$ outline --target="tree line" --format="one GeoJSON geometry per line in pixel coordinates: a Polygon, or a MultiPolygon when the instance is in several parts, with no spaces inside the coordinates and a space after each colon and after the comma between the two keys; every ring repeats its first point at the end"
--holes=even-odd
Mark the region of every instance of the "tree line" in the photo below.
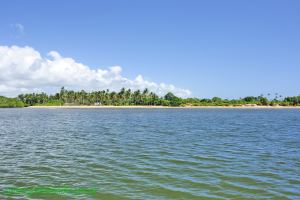
{"type": "Polygon", "coordinates": [[[154,93],[149,91],[148,89],[132,91],[131,89],[127,89],[123,88],[118,92],[106,90],[99,91],[87,92],[83,90],[79,91],[67,90],[63,87],[62,87],[59,93],[52,95],[48,95],[45,93],[38,93],[22,94],[18,96],[18,99],[25,103],[27,105],[100,105],[128,106],[133,105],[152,105],[175,106],[179,106],[180,102],[175,102],[180,99],[171,93],[166,94],[163,98],[154,93]]]}
{"type": "Polygon", "coordinates": [[[53,95],[49,95],[45,93],[38,93],[22,94],[17,97],[17,100],[21,101],[25,106],[42,105],[50,106],[67,105],[95,105],[104,106],[108,105],[119,106],[133,106],[137,105],[154,106],[239,106],[249,104],[258,105],[273,106],[277,105],[284,106],[300,106],[300,96],[287,97],[283,98],[282,96],[277,94],[273,99],[271,99],[262,95],[258,96],[249,96],[237,99],[223,99],[218,97],[214,97],[210,99],[206,98],[201,99],[199,98],[181,98],[176,96],[170,92],[163,96],[160,96],[148,90],[149,89],[131,91],[133,90],[123,88],[118,92],[106,90],[88,92],[84,90],[78,91],[68,90],[62,87],[59,93],[53,95]]]}
{"type": "Polygon", "coordinates": [[[16,98],[9,98],[1,96],[0,97],[0,108],[12,108],[23,107],[25,106],[24,102],[23,102],[16,98]]]}

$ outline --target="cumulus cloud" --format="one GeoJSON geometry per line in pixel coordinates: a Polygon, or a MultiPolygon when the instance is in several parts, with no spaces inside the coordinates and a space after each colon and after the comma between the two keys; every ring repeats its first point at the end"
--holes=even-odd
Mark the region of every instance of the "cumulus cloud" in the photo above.
{"type": "Polygon", "coordinates": [[[172,92],[176,95],[183,97],[189,96],[191,92],[189,90],[178,88],[171,84],[157,83],[150,81],[144,79],[142,75],[138,75],[135,79],[130,79],[122,76],[122,68],[119,66],[114,66],[107,69],[94,69],[81,63],[76,62],[74,59],[61,56],[58,52],[54,51],[49,52],[47,56],[43,57],[40,53],[31,47],[5,46],[0,46],[0,95],[14,96],[20,93],[33,92],[39,92],[43,91],[48,92],[59,90],[61,86],[76,90],[83,89],[90,91],[95,90],[101,90],[108,89],[117,91],[123,87],[130,88],[134,90],[147,88],[152,91],[160,95],[163,95],[168,92],[172,92]]]}

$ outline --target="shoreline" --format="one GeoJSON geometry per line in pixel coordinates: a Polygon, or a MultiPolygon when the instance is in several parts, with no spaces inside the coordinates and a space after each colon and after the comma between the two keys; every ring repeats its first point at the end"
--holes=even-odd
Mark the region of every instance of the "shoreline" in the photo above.
{"type": "Polygon", "coordinates": [[[93,106],[83,105],[73,106],[69,106],[63,105],[65,106],[30,106],[25,108],[39,108],[58,109],[108,109],[136,109],[134,108],[141,109],[196,109],[215,108],[236,109],[300,109],[300,106],[184,106],[180,107],[160,106],[93,106]]]}

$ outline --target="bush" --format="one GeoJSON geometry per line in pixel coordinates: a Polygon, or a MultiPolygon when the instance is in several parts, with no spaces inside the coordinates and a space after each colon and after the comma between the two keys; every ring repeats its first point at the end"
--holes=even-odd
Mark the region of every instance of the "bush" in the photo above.
{"type": "Polygon", "coordinates": [[[8,98],[0,96],[0,108],[12,108],[23,107],[25,106],[23,102],[18,100],[14,98],[8,98]]]}
{"type": "Polygon", "coordinates": [[[60,106],[64,104],[65,103],[61,100],[49,100],[51,101],[41,104],[35,104],[35,106],[60,106]]]}

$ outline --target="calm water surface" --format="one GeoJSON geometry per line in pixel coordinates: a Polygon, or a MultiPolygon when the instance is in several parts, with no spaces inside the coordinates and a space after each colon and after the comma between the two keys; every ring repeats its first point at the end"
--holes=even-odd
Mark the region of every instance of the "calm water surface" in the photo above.
{"type": "Polygon", "coordinates": [[[10,198],[15,199],[300,199],[300,109],[153,109],[27,109],[0,109],[0,199],[10,198]],[[13,188],[53,187],[96,188],[97,192],[93,194],[37,194],[27,195],[23,194],[10,196],[3,193],[4,188],[13,188]]]}

